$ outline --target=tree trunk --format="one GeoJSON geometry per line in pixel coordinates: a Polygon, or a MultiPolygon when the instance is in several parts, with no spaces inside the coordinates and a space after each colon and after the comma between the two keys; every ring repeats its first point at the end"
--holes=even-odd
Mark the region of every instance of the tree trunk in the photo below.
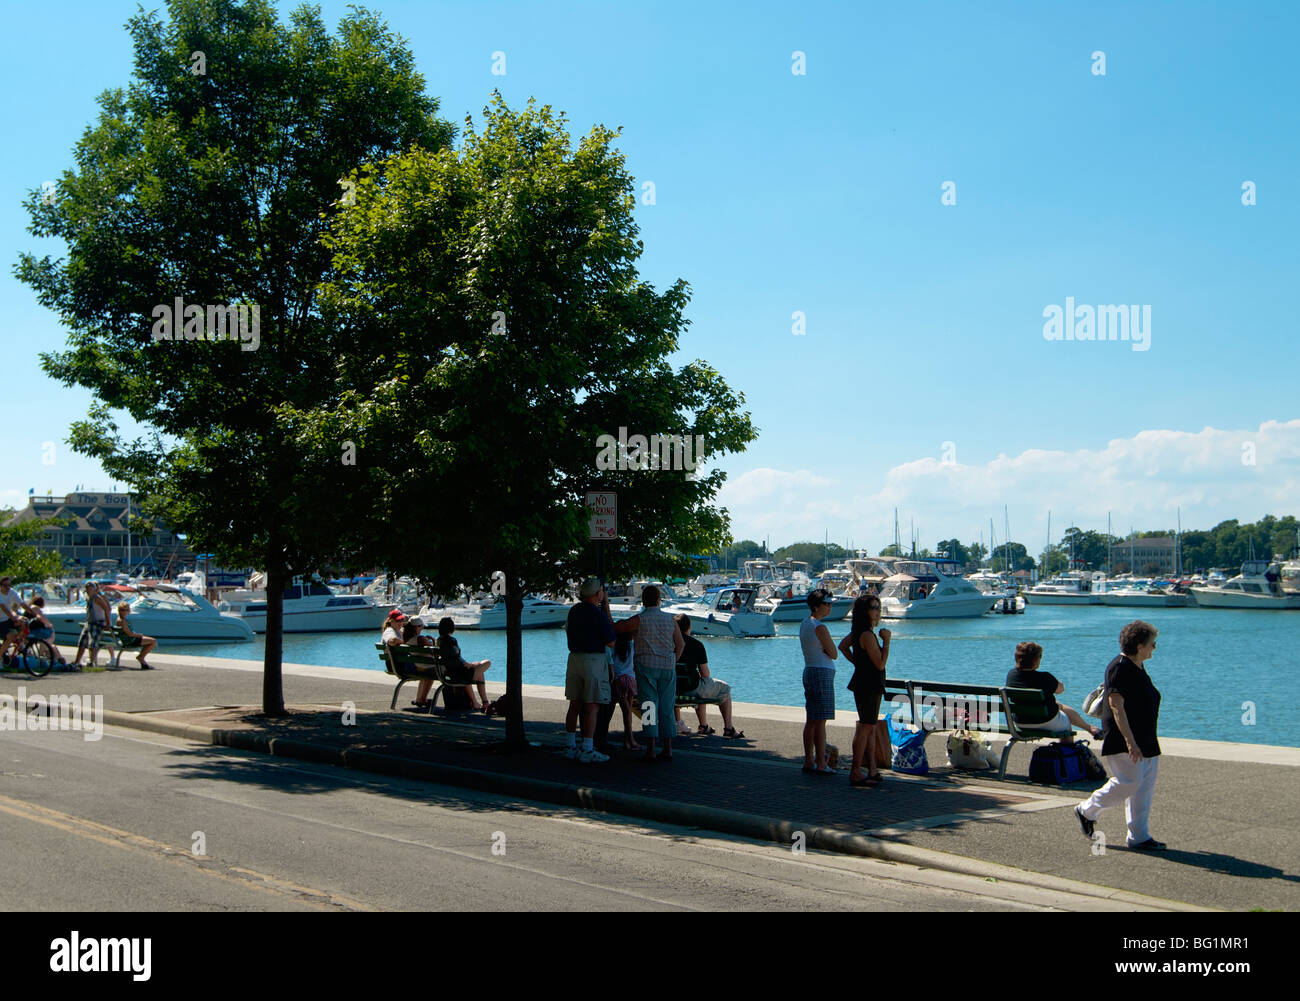
{"type": "Polygon", "coordinates": [[[267,568],[267,580],[266,625],[263,688],[263,714],[269,716],[286,716],[283,693],[282,672],[283,596],[288,583],[288,575],[273,537],[267,568]]]}
{"type": "Polygon", "coordinates": [[[507,641],[506,666],[507,691],[506,696],[506,747],[513,751],[525,751],[528,746],[522,715],[522,647],[521,628],[523,595],[517,574],[508,568],[505,572],[506,582],[507,641]]]}

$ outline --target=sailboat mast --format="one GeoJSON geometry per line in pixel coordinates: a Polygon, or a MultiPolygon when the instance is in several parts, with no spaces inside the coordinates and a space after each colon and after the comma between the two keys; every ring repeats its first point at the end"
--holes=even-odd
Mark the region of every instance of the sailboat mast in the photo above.
{"type": "Polygon", "coordinates": [[[1107,575],[1109,578],[1112,574],[1111,545],[1111,515],[1108,510],[1107,546],[1107,575]]]}
{"type": "Polygon", "coordinates": [[[1004,562],[1006,565],[1010,574],[1009,551],[1009,519],[1006,505],[1004,505],[1004,562]]]}
{"type": "Polygon", "coordinates": [[[1181,576],[1180,570],[1181,508],[1177,508],[1177,522],[1175,542],[1174,563],[1174,575],[1176,579],[1181,576]]]}

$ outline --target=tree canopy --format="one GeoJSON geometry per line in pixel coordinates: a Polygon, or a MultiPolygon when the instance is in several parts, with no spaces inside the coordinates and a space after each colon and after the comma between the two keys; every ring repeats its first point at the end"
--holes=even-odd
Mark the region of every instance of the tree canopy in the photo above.
{"type": "Polygon", "coordinates": [[[710,461],[742,448],[756,436],[743,402],[703,360],[674,367],[668,358],[680,349],[690,288],[681,279],[660,293],[639,278],[635,267],[642,250],[633,213],[635,184],[614,141],[619,133],[597,125],[575,145],[563,115],[533,101],[515,111],[496,93],[479,129],[468,117],[460,149],[406,151],[354,172],[356,203],[342,210],[324,241],[334,255],[335,276],[322,286],[322,308],[336,341],[381,344],[381,351],[339,358],[350,388],[335,412],[285,410],[297,447],[337,477],[364,479],[378,501],[352,518],[343,535],[396,571],[418,576],[442,595],[504,572],[507,615],[508,740],[517,747],[524,741],[517,708],[523,670],[518,617],[525,592],[560,592],[594,569],[583,496],[591,490],[618,494],[618,537],[606,554],[607,575],[695,573],[698,565],[683,554],[715,551],[729,538],[727,516],[710,504],[726,475],[710,461]],[[689,461],[683,449],[649,452],[645,441],[673,437],[692,444],[689,461]],[[337,464],[339,442],[355,442],[358,462],[352,470],[337,464]]]}
{"type": "Polygon", "coordinates": [[[351,331],[322,323],[317,291],[332,263],[321,237],[340,203],[352,200],[343,180],[359,165],[404,150],[437,151],[450,143],[455,129],[440,118],[404,41],[366,10],[352,9],[331,37],[315,8],[303,6],[282,26],[269,0],[170,0],[168,22],[143,11],[127,22],[136,54],[131,86],[101,94],[99,120],[84,133],[49,202],[33,192],[27,203],[33,235],[64,240],[66,259],[22,255],[15,272],[68,328],[67,349],[42,355],[44,370],[64,383],[90,388],[98,401],[70,435],[75,450],[97,458],[112,477],[132,484],[146,513],[161,514],[194,545],[231,565],[262,565],[269,576],[264,710],[283,712],[280,682],[280,598],[288,574],[348,560],[348,496],[321,490],[341,487],[295,439],[303,414],[340,407],[350,376],[379,346],[350,339],[351,331]],[[112,411],[125,411],[151,432],[141,440],[123,441],[112,411]],[[244,306],[239,338],[227,337],[236,321],[226,306],[244,306]],[[176,339],[160,340],[161,309],[171,319],[176,339]]]}

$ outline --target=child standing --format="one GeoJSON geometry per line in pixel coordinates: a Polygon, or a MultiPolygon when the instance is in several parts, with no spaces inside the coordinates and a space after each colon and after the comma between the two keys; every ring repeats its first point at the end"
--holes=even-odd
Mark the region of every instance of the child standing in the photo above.
{"type": "Polygon", "coordinates": [[[636,741],[632,726],[632,704],[637,695],[634,660],[634,633],[625,631],[617,633],[612,655],[613,682],[612,695],[622,709],[624,728],[624,747],[628,750],[642,750],[641,745],[636,741]]]}

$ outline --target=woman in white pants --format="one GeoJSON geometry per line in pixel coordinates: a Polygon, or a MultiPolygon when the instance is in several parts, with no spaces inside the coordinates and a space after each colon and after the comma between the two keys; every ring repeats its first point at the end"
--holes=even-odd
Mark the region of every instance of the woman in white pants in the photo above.
{"type": "Polygon", "coordinates": [[[1120,635],[1121,654],[1108,665],[1105,676],[1106,698],[1103,705],[1102,723],[1104,732],[1102,758],[1112,778],[1074,810],[1084,835],[1092,839],[1095,821],[1104,808],[1125,803],[1127,831],[1126,846],[1138,850],[1163,850],[1167,846],[1150,836],[1148,821],[1160,753],[1157,735],[1158,714],[1161,697],[1143,666],[1152,656],[1156,647],[1157,629],[1149,623],[1137,619],[1122,628],[1120,635]]]}

